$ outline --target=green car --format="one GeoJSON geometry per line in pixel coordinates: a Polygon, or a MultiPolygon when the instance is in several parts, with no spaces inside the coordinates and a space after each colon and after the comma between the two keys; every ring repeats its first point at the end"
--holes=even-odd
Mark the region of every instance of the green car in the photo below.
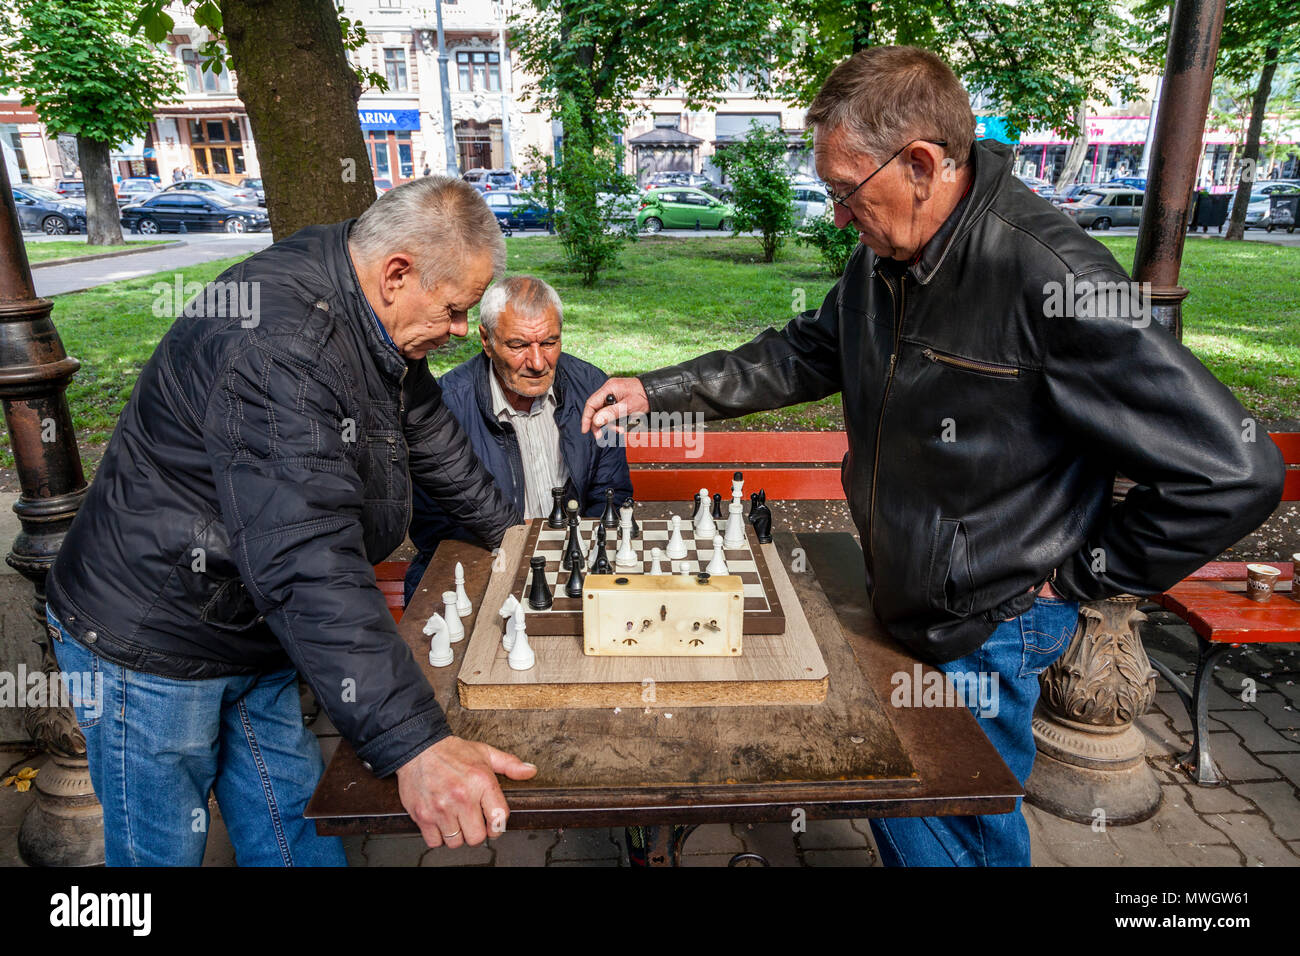
{"type": "Polygon", "coordinates": [[[734,207],[719,200],[699,189],[684,187],[666,187],[649,190],[643,195],[637,218],[637,228],[654,234],[664,228],[691,229],[697,228],[726,230],[731,227],[735,212],[734,207]]]}

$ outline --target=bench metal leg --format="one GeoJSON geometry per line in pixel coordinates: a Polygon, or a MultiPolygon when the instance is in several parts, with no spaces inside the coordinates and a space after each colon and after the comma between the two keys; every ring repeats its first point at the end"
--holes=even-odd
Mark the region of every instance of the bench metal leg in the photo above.
{"type": "Polygon", "coordinates": [[[1194,739],[1192,749],[1180,756],[1178,763],[1191,774],[1198,785],[1223,785],[1228,782],[1218,770],[1209,752],[1208,705],[1214,662],[1235,645],[1211,642],[1198,635],[1199,650],[1193,689],[1190,693],[1185,682],[1167,666],[1152,658],[1151,664],[1173,687],[1180,697],[1192,723],[1194,739]]]}
{"type": "Polygon", "coordinates": [[[671,867],[680,866],[682,851],[685,841],[698,826],[660,825],[661,826],[626,827],[629,861],[632,866],[658,867],[667,866],[671,867]]]}

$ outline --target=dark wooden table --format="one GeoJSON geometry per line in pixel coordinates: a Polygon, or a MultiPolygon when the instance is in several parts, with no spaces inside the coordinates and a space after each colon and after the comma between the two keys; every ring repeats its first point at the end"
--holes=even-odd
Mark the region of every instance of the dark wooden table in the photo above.
{"type": "MultiPolygon", "coordinates": [[[[398,629],[428,674],[453,729],[462,736],[485,741],[539,765],[539,774],[530,782],[500,781],[511,808],[511,829],[578,827],[692,825],[714,822],[789,822],[797,809],[811,818],[1009,813],[1022,790],[966,708],[897,708],[888,706],[893,673],[911,672],[917,661],[884,633],[871,612],[862,582],[862,553],[851,534],[779,534],[775,540],[828,665],[831,691],[825,704],[784,707],[649,708],[636,722],[604,710],[522,711],[466,711],[458,703],[455,680],[466,643],[457,644],[455,664],[438,670],[427,666],[427,639],[419,632],[460,560],[476,618],[491,570],[492,555],[480,548],[451,540],[441,546],[398,629]],[[837,770],[837,755],[855,745],[873,746],[878,772],[846,776],[837,770]],[[827,732],[841,712],[855,722],[842,740],[827,732]]],[[[305,811],[322,834],[414,833],[418,830],[399,802],[395,776],[380,780],[364,769],[350,745],[342,740],[305,811]]],[[[685,830],[678,828],[674,858],[685,830]]],[[[656,847],[667,844],[656,830],[656,847]]]]}

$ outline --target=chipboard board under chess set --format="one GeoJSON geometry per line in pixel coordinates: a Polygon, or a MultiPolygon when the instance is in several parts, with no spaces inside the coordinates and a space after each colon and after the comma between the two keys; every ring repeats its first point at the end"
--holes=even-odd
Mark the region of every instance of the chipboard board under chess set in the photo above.
{"type": "MultiPolygon", "coordinates": [[[[762,493],[751,495],[750,516],[743,515],[741,473],[736,473],[725,517],[720,495],[698,494],[690,518],[636,520],[632,501],[615,511],[610,493],[601,519],[580,519],[576,502],[564,503],[557,488],[551,516],[508,531],[484,596],[484,612],[478,616],[457,681],[461,702],[467,709],[632,706],[650,703],[679,706],[817,703],[825,699],[828,672],[786,571],[770,540],[771,512],[762,493]],[[619,545],[611,561],[606,535],[617,528],[619,545]]],[[[424,631],[431,636],[430,664],[446,667],[453,659],[450,645],[465,636],[447,618],[467,614],[458,591],[444,593],[447,616],[433,615],[424,631]]]]}

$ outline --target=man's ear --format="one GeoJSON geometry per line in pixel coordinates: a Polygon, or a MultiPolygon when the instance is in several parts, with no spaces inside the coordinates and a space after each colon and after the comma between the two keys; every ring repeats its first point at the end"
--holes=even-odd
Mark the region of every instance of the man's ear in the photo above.
{"type": "Polygon", "coordinates": [[[906,159],[904,166],[918,200],[925,202],[932,198],[937,188],[942,169],[942,156],[928,148],[928,144],[915,142],[903,154],[906,159]]]}
{"type": "Polygon", "coordinates": [[[491,344],[491,334],[483,322],[480,313],[479,326],[480,338],[483,350],[491,353],[490,342],[491,344]]]}
{"type": "Polygon", "coordinates": [[[380,278],[380,284],[382,293],[386,302],[390,303],[396,298],[396,290],[411,282],[418,281],[413,266],[411,257],[404,253],[398,252],[390,255],[384,259],[381,269],[380,278]]]}

